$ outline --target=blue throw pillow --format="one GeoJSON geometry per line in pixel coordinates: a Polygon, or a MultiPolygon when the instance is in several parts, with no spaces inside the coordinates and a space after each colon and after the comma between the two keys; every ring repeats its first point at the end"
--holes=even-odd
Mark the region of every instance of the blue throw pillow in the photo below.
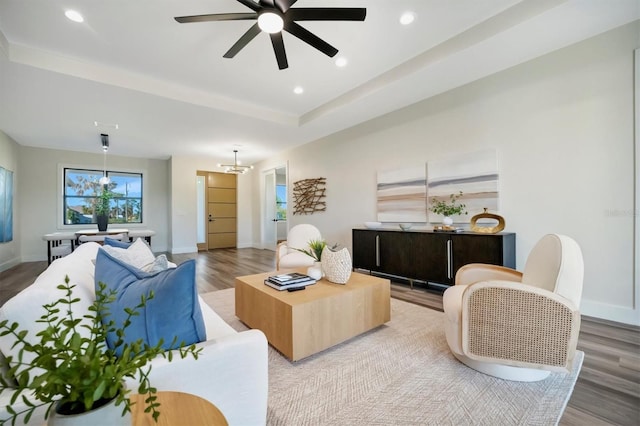
{"type": "MultiPolygon", "coordinates": [[[[154,299],[147,301],[146,307],[138,311],[140,315],[131,317],[131,324],[125,329],[124,343],[132,343],[139,339],[154,347],[163,338],[163,349],[172,349],[183,343],[188,345],[206,340],[206,332],[198,299],[195,275],[195,260],[189,260],[181,264],[176,268],[172,268],[153,274],[145,272],[119,260],[100,248],[96,257],[95,278],[96,290],[99,282],[106,284],[106,291],[116,290],[116,299],[108,305],[110,315],[103,319],[104,323],[114,319],[116,327],[120,329],[127,316],[125,308],[133,308],[139,304],[142,296],[154,291],[154,299]],[[175,337],[177,338],[175,346],[170,347],[175,337]]],[[[115,333],[109,333],[107,337],[107,345],[113,350],[117,337],[115,333]]],[[[122,345],[116,349],[116,355],[121,355],[122,345]]]]}
{"type": "Polygon", "coordinates": [[[126,249],[133,243],[118,240],[107,237],[105,237],[104,240],[104,245],[112,246],[113,247],[126,249]]]}

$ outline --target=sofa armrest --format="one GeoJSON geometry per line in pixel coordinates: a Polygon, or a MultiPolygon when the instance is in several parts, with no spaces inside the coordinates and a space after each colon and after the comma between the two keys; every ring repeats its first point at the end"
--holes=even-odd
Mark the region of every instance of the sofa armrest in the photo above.
{"type": "MultiPolygon", "coordinates": [[[[203,348],[196,361],[190,354],[183,360],[176,350],[171,362],[161,356],[153,360],[150,381],[151,385],[159,390],[168,390],[189,393],[199,396],[213,403],[223,414],[230,425],[262,425],[266,423],[268,389],[268,347],[265,335],[260,330],[250,330],[199,343],[196,347],[203,348]]],[[[137,381],[127,381],[127,387],[137,393],[137,381]]],[[[162,412],[161,405],[158,411],[162,412]]]]}
{"type": "Polygon", "coordinates": [[[465,265],[458,269],[455,278],[455,285],[467,285],[482,281],[503,281],[522,282],[522,273],[513,269],[496,265],[474,263],[465,265]]]}
{"type": "Polygon", "coordinates": [[[575,354],[580,326],[580,314],[576,305],[571,301],[555,293],[536,287],[524,284],[515,286],[509,281],[478,282],[467,287],[462,297],[462,347],[464,355],[475,360],[529,368],[543,368],[551,371],[570,372],[575,354]]]}

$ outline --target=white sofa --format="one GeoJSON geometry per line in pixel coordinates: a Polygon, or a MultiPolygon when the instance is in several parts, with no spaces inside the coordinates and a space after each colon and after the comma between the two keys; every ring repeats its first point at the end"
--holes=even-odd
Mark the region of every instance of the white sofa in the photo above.
{"type": "MultiPolygon", "coordinates": [[[[173,390],[197,395],[213,403],[223,413],[230,425],[262,425],[266,424],[268,380],[268,362],[267,340],[260,330],[237,332],[227,324],[207,305],[200,298],[200,305],[205,324],[207,340],[198,344],[202,351],[197,361],[190,356],[184,359],[176,354],[171,362],[161,357],[153,360],[150,378],[151,384],[159,390],[173,390]]],[[[70,283],[75,284],[74,295],[80,297],[80,302],[71,306],[83,314],[95,298],[94,281],[94,260],[100,246],[96,243],[91,242],[80,245],[72,254],[55,261],[28,287],[0,307],[0,320],[18,321],[21,329],[27,329],[32,338],[43,326],[35,322],[44,312],[42,306],[59,298],[63,294],[56,286],[62,284],[66,275],[70,277],[70,283]]],[[[6,391],[0,394],[0,420],[8,417],[6,407],[13,392],[6,391]]],[[[2,336],[0,340],[0,356],[11,353],[11,347],[14,341],[10,336],[2,336]]],[[[42,416],[34,416],[28,423],[42,425],[44,421],[42,416]]],[[[127,383],[128,387],[135,392],[138,383],[127,383]]]]}

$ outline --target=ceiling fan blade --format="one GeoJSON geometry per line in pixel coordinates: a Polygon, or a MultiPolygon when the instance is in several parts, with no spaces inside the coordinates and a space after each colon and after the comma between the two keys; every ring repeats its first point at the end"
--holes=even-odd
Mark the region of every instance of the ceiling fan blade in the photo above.
{"type": "Polygon", "coordinates": [[[319,50],[330,57],[334,56],[338,53],[337,49],[318,37],[301,26],[293,22],[285,22],[284,29],[301,40],[305,42],[319,50]]]}
{"type": "Polygon", "coordinates": [[[240,3],[248,7],[257,12],[261,10],[262,7],[256,3],[252,0],[236,0],[240,3]]]}
{"type": "Polygon", "coordinates": [[[364,21],[366,16],[366,8],[295,8],[289,10],[287,14],[287,18],[292,20],[299,21],[311,20],[314,21],[323,21],[327,20],[336,21],[364,21]]]}
{"type": "Polygon", "coordinates": [[[274,0],[274,2],[278,9],[284,13],[294,4],[295,4],[297,0],[274,0]]]}
{"type": "Polygon", "coordinates": [[[259,5],[264,8],[276,8],[276,5],[274,4],[274,0],[259,0],[259,5]]]}
{"type": "Polygon", "coordinates": [[[281,31],[277,33],[273,33],[269,35],[271,39],[274,51],[278,64],[280,70],[288,68],[288,63],[281,31]]]}
{"type": "Polygon", "coordinates": [[[257,13],[226,13],[222,14],[214,14],[200,15],[188,16],[176,17],[174,18],[177,22],[182,23],[208,22],[213,21],[240,20],[246,20],[257,19],[257,13]]]}
{"type": "Polygon", "coordinates": [[[243,36],[222,56],[225,58],[232,58],[252,40],[258,35],[261,31],[257,23],[255,23],[250,29],[245,32],[243,36]]]}

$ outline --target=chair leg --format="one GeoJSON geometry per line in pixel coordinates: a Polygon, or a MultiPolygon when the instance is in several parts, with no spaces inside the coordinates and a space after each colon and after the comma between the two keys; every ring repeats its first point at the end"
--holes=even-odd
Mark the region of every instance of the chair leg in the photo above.
{"type": "Polygon", "coordinates": [[[51,248],[51,241],[47,241],[47,249],[48,261],[48,265],[50,265],[52,261],[51,248]]]}

